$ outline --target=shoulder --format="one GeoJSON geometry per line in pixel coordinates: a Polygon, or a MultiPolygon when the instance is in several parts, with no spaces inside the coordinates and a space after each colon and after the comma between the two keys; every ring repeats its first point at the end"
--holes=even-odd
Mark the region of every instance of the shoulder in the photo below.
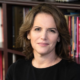
{"type": "Polygon", "coordinates": [[[77,63],[73,61],[63,60],[63,64],[67,67],[65,68],[72,69],[80,69],[80,64],[77,64],[77,63]]]}
{"type": "Polygon", "coordinates": [[[9,68],[13,67],[12,68],[18,67],[22,67],[27,66],[32,62],[29,60],[24,59],[20,59],[15,62],[16,63],[11,64],[9,68]]]}
{"type": "Polygon", "coordinates": [[[22,67],[26,65],[28,66],[31,62],[31,60],[24,59],[20,59],[16,61],[13,65],[21,67],[20,66],[22,67]]]}
{"type": "Polygon", "coordinates": [[[63,63],[65,67],[65,71],[67,78],[66,76],[67,80],[71,79],[74,80],[80,80],[80,64],[77,64],[76,62],[65,60],[64,59],[62,65],[63,63]]]}
{"type": "Polygon", "coordinates": [[[8,69],[6,77],[6,80],[10,80],[12,79],[13,80],[13,77],[16,75],[20,75],[20,73],[22,73],[27,69],[28,69],[31,63],[31,61],[29,60],[24,59],[20,59],[18,60],[14,63],[10,65],[10,67],[8,69]],[[10,79],[8,79],[8,78],[9,78],[10,79]]]}
{"type": "Polygon", "coordinates": [[[31,62],[31,60],[21,59],[18,60],[9,67],[12,68],[16,70],[20,70],[19,69],[21,70],[30,66],[31,62]]]}

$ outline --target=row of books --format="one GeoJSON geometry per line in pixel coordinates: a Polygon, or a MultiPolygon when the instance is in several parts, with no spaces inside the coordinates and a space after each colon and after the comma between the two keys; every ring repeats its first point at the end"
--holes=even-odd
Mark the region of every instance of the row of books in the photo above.
{"type": "Polygon", "coordinates": [[[56,0],[54,1],[61,2],[69,2],[80,1],[78,0],[56,0]]]}
{"type": "Polygon", "coordinates": [[[71,38],[70,52],[70,56],[74,57],[72,58],[79,57],[80,57],[80,14],[78,13],[71,13],[71,15],[65,15],[66,20],[68,25],[69,31],[71,38]]]}
{"type": "Polygon", "coordinates": [[[53,1],[62,2],[69,2],[80,1],[78,0],[26,0],[29,1],[44,1],[55,2],[53,1]]]}
{"type": "Polygon", "coordinates": [[[0,8],[0,48],[4,47],[3,46],[4,39],[3,38],[3,10],[1,6],[0,8]]]}

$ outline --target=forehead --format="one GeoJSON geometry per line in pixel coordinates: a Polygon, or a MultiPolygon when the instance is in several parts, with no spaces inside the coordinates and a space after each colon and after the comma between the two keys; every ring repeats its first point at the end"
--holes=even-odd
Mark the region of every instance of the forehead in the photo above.
{"type": "Polygon", "coordinates": [[[49,18],[54,19],[52,15],[49,13],[43,12],[41,12],[37,14],[36,15],[34,19],[38,18],[36,19],[40,18],[38,19],[42,19],[47,18],[45,19],[49,18]]]}
{"type": "Polygon", "coordinates": [[[45,26],[48,27],[46,26],[50,27],[48,26],[55,27],[56,27],[56,24],[52,15],[47,13],[42,12],[40,13],[39,13],[35,16],[33,26],[36,25],[38,26],[39,25],[45,26]]]}

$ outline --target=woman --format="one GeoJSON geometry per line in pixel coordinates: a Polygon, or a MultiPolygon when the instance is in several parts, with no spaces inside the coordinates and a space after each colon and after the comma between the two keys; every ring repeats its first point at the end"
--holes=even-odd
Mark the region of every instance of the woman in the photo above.
{"type": "Polygon", "coordinates": [[[54,6],[52,6],[48,4],[40,4],[32,8],[27,15],[26,14],[25,20],[20,29],[19,34],[19,39],[22,46],[24,41],[24,48],[23,52],[26,56],[27,59],[23,60],[19,60],[10,66],[7,73],[6,78],[6,80],[80,80],[79,73],[80,75],[80,65],[79,65],[72,61],[70,57],[69,58],[69,53],[70,37],[67,25],[64,16],[59,9],[54,6]]]}

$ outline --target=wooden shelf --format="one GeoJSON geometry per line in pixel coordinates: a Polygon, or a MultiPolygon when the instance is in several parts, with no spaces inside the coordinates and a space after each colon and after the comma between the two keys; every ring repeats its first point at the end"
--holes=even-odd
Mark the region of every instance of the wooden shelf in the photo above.
{"type": "Polygon", "coordinates": [[[0,48],[0,51],[4,51],[4,48],[0,48]]]}
{"type": "Polygon", "coordinates": [[[63,3],[51,2],[44,2],[32,1],[26,1],[22,0],[24,1],[19,0],[21,1],[14,0],[10,1],[12,0],[5,0],[7,1],[3,0],[0,0],[0,3],[4,3],[9,4],[17,5],[30,6],[34,6],[41,3],[45,3],[55,5],[59,8],[68,9],[75,9],[79,10],[80,8],[80,4],[78,3],[74,4],[76,3],[63,3]]]}
{"type": "Polygon", "coordinates": [[[9,49],[7,49],[7,52],[12,53],[23,56],[26,56],[21,52],[9,49]]]}

